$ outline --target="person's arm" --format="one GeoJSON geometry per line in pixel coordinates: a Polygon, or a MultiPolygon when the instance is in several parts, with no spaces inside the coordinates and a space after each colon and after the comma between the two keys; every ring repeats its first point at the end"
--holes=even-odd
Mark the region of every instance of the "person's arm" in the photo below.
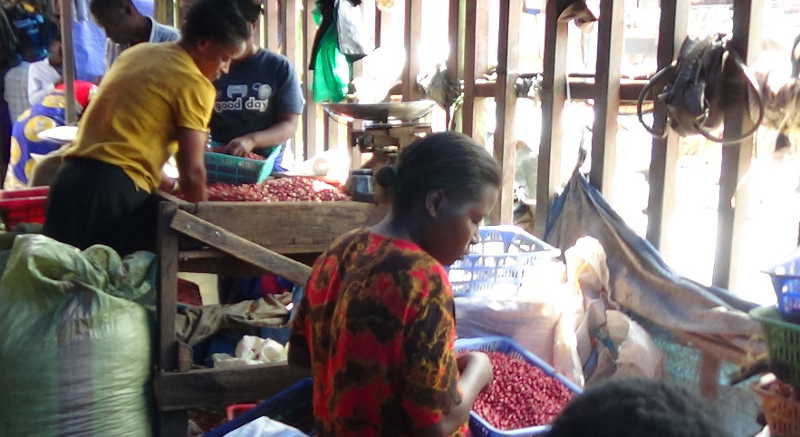
{"type": "Polygon", "coordinates": [[[416,291],[416,302],[412,305],[418,311],[413,320],[406,321],[404,344],[404,380],[403,405],[411,421],[414,435],[426,437],[447,437],[466,424],[473,404],[478,394],[491,379],[491,362],[484,353],[470,353],[459,359],[451,346],[456,336],[452,294],[444,270],[439,268],[430,273],[430,290],[416,291]]]}
{"type": "Polygon", "coordinates": [[[467,421],[471,410],[477,397],[481,391],[492,380],[492,369],[491,362],[488,356],[481,352],[471,352],[458,357],[458,366],[461,372],[458,384],[461,394],[461,402],[444,415],[439,423],[430,429],[424,430],[421,435],[430,436],[449,436],[467,421]]]}
{"type": "Polygon", "coordinates": [[[207,200],[206,182],[206,171],[204,163],[204,153],[208,135],[207,132],[184,128],[178,128],[178,142],[179,146],[176,158],[179,174],[179,183],[186,199],[191,202],[203,201],[207,200]]]}
{"type": "Polygon", "coordinates": [[[266,129],[254,132],[235,138],[228,143],[223,151],[225,153],[237,156],[244,156],[246,153],[280,144],[292,137],[297,129],[299,114],[289,113],[279,114],[278,122],[266,129]]]}
{"type": "Polygon", "coordinates": [[[29,67],[28,86],[28,99],[30,104],[33,105],[38,103],[54,89],[55,85],[52,81],[48,80],[45,76],[46,72],[42,71],[41,65],[38,63],[34,63],[29,67]]]}

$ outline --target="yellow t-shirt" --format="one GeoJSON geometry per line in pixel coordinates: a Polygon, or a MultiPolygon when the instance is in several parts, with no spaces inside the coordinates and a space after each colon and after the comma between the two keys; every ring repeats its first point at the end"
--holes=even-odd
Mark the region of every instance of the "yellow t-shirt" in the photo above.
{"type": "Polygon", "coordinates": [[[178,151],[177,136],[179,128],[207,131],[215,100],[215,89],[210,81],[201,73],[188,53],[176,43],[163,43],[159,44],[141,43],[123,52],[107,73],[81,120],[75,145],[67,152],[68,156],[96,159],[122,168],[139,188],[151,192],[159,185],[163,164],[178,151]]]}

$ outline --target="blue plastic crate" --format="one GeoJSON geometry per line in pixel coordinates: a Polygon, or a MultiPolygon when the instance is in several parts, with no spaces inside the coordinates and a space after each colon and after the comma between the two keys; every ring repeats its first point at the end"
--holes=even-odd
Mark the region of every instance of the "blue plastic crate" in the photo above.
{"type": "Polygon", "coordinates": [[[455,297],[470,296],[494,289],[503,284],[517,292],[523,284],[526,276],[530,273],[536,263],[545,260],[551,260],[560,255],[560,251],[516,226],[486,226],[479,229],[479,242],[470,248],[470,253],[449,267],[449,277],[455,297]]]}
{"type": "Polygon", "coordinates": [[[205,165],[207,173],[207,178],[209,183],[218,182],[223,182],[233,184],[251,184],[260,183],[267,179],[271,174],[276,160],[280,152],[280,147],[274,147],[265,160],[257,160],[213,152],[205,152],[205,165]]]}
{"type": "Polygon", "coordinates": [[[770,275],[777,298],[779,310],[784,317],[793,321],[800,319],[800,257],[796,257],[790,260],[773,267],[766,272],[770,275]]]}
{"type": "MultiPolygon", "coordinates": [[[[545,362],[525,349],[513,340],[507,337],[494,336],[468,339],[460,339],[456,341],[455,346],[456,351],[471,351],[500,352],[523,360],[540,368],[546,374],[557,379],[576,395],[582,392],[581,388],[559,374],[545,362]]],[[[499,430],[487,422],[472,410],[470,416],[470,430],[475,437],[526,437],[543,435],[550,429],[550,425],[537,426],[512,430],[499,430]]]]}
{"type": "Polygon", "coordinates": [[[252,409],[217,427],[206,433],[202,437],[221,437],[234,430],[261,417],[265,416],[296,428],[302,432],[309,433],[313,431],[313,386],[311,378],[305,378],[257,405],[252,409]]]}

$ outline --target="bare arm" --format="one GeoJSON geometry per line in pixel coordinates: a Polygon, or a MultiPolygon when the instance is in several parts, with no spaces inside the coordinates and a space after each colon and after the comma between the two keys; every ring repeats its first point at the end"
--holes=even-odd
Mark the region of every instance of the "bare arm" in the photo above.
{"type": "Polygon", "coordinates": [[[254,132],[231,140],[225,147],[224,153],[238,156],[242,156],[246,153],[280,144],[284,142],[293,136],[297,128],[299,114],[287,113],[279,114],[279,121],[268,128],[263,130],[254,132]]]}
{"type": "Polygon", "coordinates": [[[450,435],[454,432],[468,420],[470,411],[481,390],[491,381],[492,375],[491,361],[486,354],[479,352],[471,352],[458,357],[458,366],[461,371],[461,375],[458,382],[462,397],[461,402],[447,413],[439,423],[434,426],[416,433],[425,437],[445,437],[450,435]]]}
{"type": "Polygon", "coordinates": [[[207,200],[206,183],[206,172],[204,162],[204,154],[208,133],[201,131],[183,128],[179,128],[178,135],[178,139],[179,147],[176,159],[179,172],[179,183],[187,201],[194,202],[207,200]]]}

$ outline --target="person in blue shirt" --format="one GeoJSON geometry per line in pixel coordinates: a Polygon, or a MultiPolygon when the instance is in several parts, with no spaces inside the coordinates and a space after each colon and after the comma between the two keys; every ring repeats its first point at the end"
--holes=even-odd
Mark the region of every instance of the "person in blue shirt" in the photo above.
{"type": "MultiPolygon", "coordinates": [[[[273,147],[281,147],[280,154],[275,163],[274,171],[282,171],[281,161],[286,141],[292,138],[297,128],[299,115],[303,110],[304,102],[299,80],[293,67],[286,57],[257,47],[255,30],[259,17],[264,11],[260,10],[245,18],[252,24],[254,35],[249,41],[244,55],[238,60],[231,64],[230,71],[215,81],[217,96],[210,126],[212,145],[223,148],[224,153],[239,156],[252,152],[267,156],[273,151],[273,147]]],[[[253,0],[235,0],[243,3],[253,0]]]]}

